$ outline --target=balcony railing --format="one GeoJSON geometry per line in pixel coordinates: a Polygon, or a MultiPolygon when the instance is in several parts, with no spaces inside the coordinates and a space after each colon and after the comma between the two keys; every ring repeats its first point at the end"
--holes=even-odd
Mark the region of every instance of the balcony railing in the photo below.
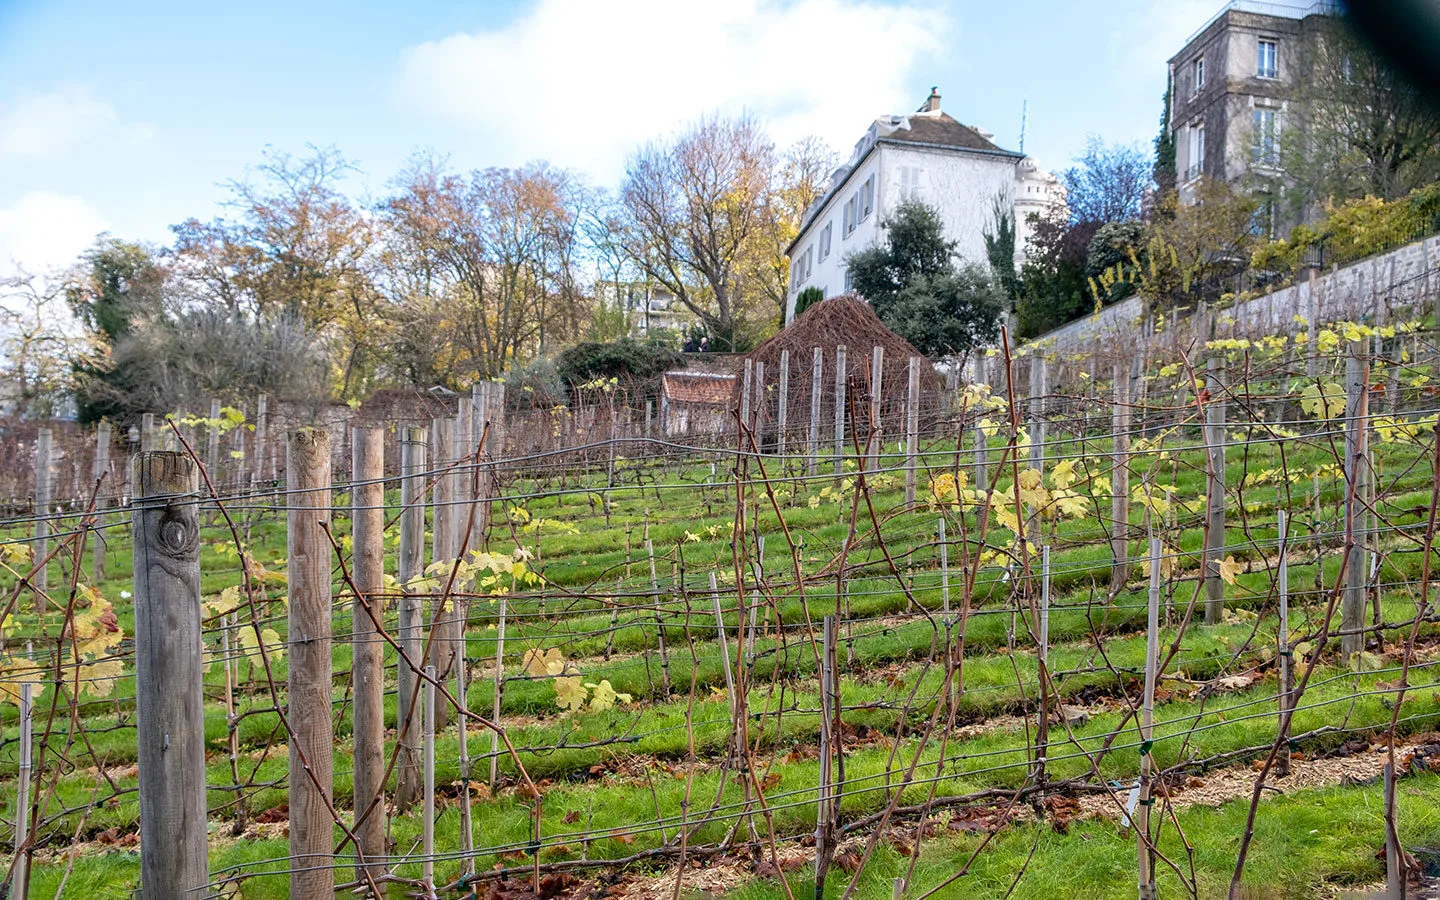
{"type": "Polygon", "coordinates": [[[1203,163],[1196,163],[1186,168],[1183,174],[1183,178],[1186,182],[1191,181],[1199,177],[1203,173],[1204,169],[1203,163]]]}

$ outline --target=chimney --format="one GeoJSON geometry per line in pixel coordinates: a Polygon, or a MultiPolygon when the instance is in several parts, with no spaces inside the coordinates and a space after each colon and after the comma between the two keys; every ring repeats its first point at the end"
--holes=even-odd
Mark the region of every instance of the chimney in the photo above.
{"type": "Polygon", "coordinates": [[[932,90],[923,107],[923,111],[928,112],[940,112],[940,107],[941,97],[938,92],[938,88],[932,86],[932,90]]]}

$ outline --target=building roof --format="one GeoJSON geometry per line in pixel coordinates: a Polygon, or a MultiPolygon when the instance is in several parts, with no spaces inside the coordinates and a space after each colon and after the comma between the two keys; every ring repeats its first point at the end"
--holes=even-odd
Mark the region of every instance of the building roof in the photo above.
{"type": "Polygon", "coordinates": [[[876,140],[906,143],[914,143],[963,149],[1007,153],[976,130],[959,122],[947,114],[937,111],[929,114],[915,114],[905,117],[892,117],[900,120],[893,131],[879,133],[876,140]]]}
{"type": "Polygon", "coordinates": [[[1229,0],[1183,42],[1181,51],[1171,58],[1171,64],[1192,43],[1229,12],[1243,12],[1287,19],[1302,20],[1314,15],[1338,16],[1342,14],[1342,8],[1336,0],[1254,0],[1229,0]]]}
{"type": "Polygon", "coordinates": [[[662,392],[672,402],[722,406],[730,400],[735,380],[734,374],[724,374],[683,371],[668,371],[663,374],[662,392]]]}
{"type": "Polygon", "coordinates": [[[1025,154],[998,147],[982,130],[965,125],[942,111],[939,106],[940,95],[932,90],[931,98],[917,112],[907,115],[888,115],[875,119],[855,147],[849,160],[835,170],[824,192],[803,214],[798,233],[786,249],[787,254],[791,253],[819,214],[835,196],[843,191],[850,178],[861,166],[878,145],[886,144],[1001,156],[1015,160],[1023,159],[1025,154]]]}

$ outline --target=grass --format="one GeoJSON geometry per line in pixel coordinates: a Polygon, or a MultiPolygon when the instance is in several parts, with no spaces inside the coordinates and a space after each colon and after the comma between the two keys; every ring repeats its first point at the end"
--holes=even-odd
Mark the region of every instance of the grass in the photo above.
{"type": "MultiPolygon", "coordinates": [[[[496,512],[534,552],[546,587],[509,598],[502,714],[530,777],[545,781],[541,861],[614,858],[657,846],[675,833],[688,789],[690,817],[717,803],[732,817],[743,806],[741,788],[720,766],[731,739],[708,576],[749,575],[755,534],[767,536],[762,597],[787,630],[757,635],[747,705],[778,836],[794,838],[813,831],[818,764],[805,753],[819,731],[813,638],[804,625],[842,607],[853,623],[842,631],[844,721],[890,737],[847,748],[845,814],[850,819],[879,809],[896,768],[918,752],[922,783],[937,773],[940,741],[920,747],[915,736],[941,694],[942,672],[928,660],[944,628],[933,509],[905,510],[899,479],[880,479],[871,493],[879,527],[862,504],[853,541],[847,504],[806,502],[835,480],[783,484],[779,500],[805,582],[798,586],[781,521],[763,494],[749,498],[736,559],[735,492],[703,458],[665,463],[621,460],[622,485],[605,491],[603,477],[573,472],[514,478],[496,512]],[[559,648],[588,682],[606,680],[635,702],[614,710],[558,714],[551,680],[518,674],[525,652],[559,648]],[[664,636],[672,695],[660,686],[660,636],[664,636]],[[848,597],[837,599],[834,572],[843,555],[848,597]],[[645,539],[656,549],[654,587],[645,539]],[[652,475],[673,487],[640,484],[652,475]]],[[[1275,727],[1273,513],[1292,507],[1292,631],[1315,630],[1325,596],[1305,593],[1338,577],[1335,529],[1344,483],[1328,473],[1313,498],[1310,479],[1248,486],[1233,498],[1226,543],[1247,570],[1227,590],[1230,622],[1186,631],[1157,708],[1156,762],[1162,767],[1230,757],[1273,742],[1275,727]],[[1256,672],[1260,679],[1237,693],[1194,697],[1194,683],[1235,672],[1256,672]]],[[[1144,664],[1144,584],[1109,596],[1108,497],[1098,497],[1089,517],[1044,523],[1044,542],[1053,547],[1050,669],[1062,699],[1135,698],[1144,664]]],[[[1320,881],[1355,882],[1374,878],[1372,790],[1351,787],[1266,799],[1247,876],[1265,896],[1306,896],[1320,881]],[[1338,833],[1276,827],[1277,819],[1302,825],[1330,816],[1338,833]]],[[[136,827],[134,759],[132,684],[121,678],[110,697],[83,703],[78,720],[53,722],[50,746],[66,745],[70,769],[54,781],[41,845],[64,846],[77,827],[84,836],[136,827]],[[91,767],[118,769],[119,795],[89,806],[112,790],[91,767]]],[[[1001,896],[1023,867],[1022,896],[1134,896],[1134,843],[1102,822],[1084,822],[1061,835],[1040,824],[1006,828],[944,896],[1001,896]]],[[[974,723],[1033,707],[1038,664],[1024,618],[1014,631],[1009,605],[1026,572],[997,558],[975,571],[959,717],[974,723]]],[[[207,673],[206,731],[212,824],[211,871],[243,873],[245,897],[284,896],[283,839],[227,839],[234,808],[221,665],[207,673]]],[[[286,754],[264,751],[285,739],[251,663],[243,664],[237,736],[250,816],[285,803],[286,754]]],[[[1395,672],[1351,673],[1327,658],[1295,719],[1296,734],[1332,725],[1363,732],[1384,729],[1392,714],[1382,686],[1395,672]]],[[[948,744],[939,795],[1020,785],[1028,757],[1026,730],[999,719],[986,731],[948,744]]],[[[502,758],[503,791],[475,804],[481,868],[513,863],[530,848],[534,806],[513,790],[514,764],[502,758]]],[[[36,866],[33,895],[52,895],[63,876],[67,896],[128,896],[139,867],[133,851],[87,852],[36,866]]],[[[1180,811],[1205,896],[1223,889],[1243,825],[1244,805],[1180,811]]],[[[1415,446],[1386,445],[1379,510],[1391,527],[1406,528],[1426,521],[1431,492],[1429,462],[1415,446]]],[[[1382,541],[1382,617],[1393,624],[1413,619],[1423,554],[1395,530],[1382,541]]],[[[348,599],[337,577],[334,656],[337,727],[335,795],[343,808],[350,795],[348,599]]],[[[1116,708],[1098,712],[1070,738],[1053,730],[1049,769],[1054,778],[1082,777],[1126,716],[1116,708]]],[[[1282,465],[1307,472],[1335,461],[1324,441],[1250,447],[1228,458],[1227,485],[1282,465]]],[[[1166,599],[1182,612],[1194,596],[1201,538],[1198,509],[1177,509],[1168,542],[1182,553],[1166,599]]],[[[495,606],[474,598],[466,652],[476,670],[468,703],[488,713],[493,689],[485,670],[496,649],[495,606]]],[[[1203,457],[1182,433],[1169,459],[1142,458],[1132,484],[1149,468],[1183,500],[1203,493],[1203,457]]],[[[1427,665],[1414,670],[1400,729],[1419,733],[1440,723],[1440,675],[1427,665]]],[[[201,591],[211,597],[241,578],[227,531],[204,530],[201,591]]],[[[966,861],[978,839],[949,835],[927,843],[913,885],[936,885],[966,861]]],[[[281,517],[256,509],[246,512],[247,549],[265,566],[283,570],[285,533],[281,517]]],[[[1405,781],[1401,822],[1416,841],[1433,840],[1436,816],[1417,791],[1433,793],[1433,781],[1405,781]]],[[[951,545],[951,609],[960,605],[967,560],[978,551],[976,514],[948,512],[950,540],[966,529],[968,554],[951,545]]],[[[1094,765],[1102,779],[1133,779],[1139,762],[1133,720],[1094,765]]],[[[905,860],[885,842],[860,884],[862,898],[884,898],[905,860]]],[[[129,547],[124,528],[109,528],[109,572],[97,585],[112,600],[128,587],[129,547]]],[[[0,750],[0,805],[14,810],[14,707],[3,707],[5,750],[0,750]]],[[[460,778],[454,729],[437,736],[437,783],[448,785],[460,778]]],[[[410,852],[422,825],[413,811],[390,820],[398,854],[410,852]]],[[[446,802],[436,823],[437,848],[458,848],[459,810],[446,802]]],[[[1050,456],[1104,454],[1109,441],[1089,439],[1047,447],[1050,456]]],[[[739,651],[739,617],[729,588],[723,620],[731,656],[739,651]]],[[[470,749],[480,781],[488,772],[489,737],[471,730],[470,749]]],[[[273,589],[262,619],[284,637],[283,589],[273,589]]],[[[733,819],[703,825],[691,842],[717,842],[733,819]]],[[[762,879],[736,889],[741,896],[775,896],[779,886],[762,879]]],[[[1132,503],[1132,553],[1139,553],[1143,512],[1132,503]]],[[[1335,745],[1344,735],[1334,731],[1306,742],[1311,751],[1335,745]]],[[[116,602],[120,627],[133,631],[132,609],[116,602]]],[[[936,443],[933,460],[946,462],[954,447],[936,443]]],[[[845,877],[834,873],[826,893],[837,897],[845,877]]],[[[453,878],[458,864],[442,859],[436,871],[453,878]]],[[[281,686],[287,669],[281,657],[270,662],[281,686]]],[[[385,711],[393,724],[396,704],[392,680],[385,711]]],[[[907,789],[906,801],[923,799],[925,784],[907,789]]],[[[347,536],[348,517],[335,516],[337,537],[347,536]]],[[[63,583],[63,562],[52,567],[51,585],[63,583]]],[[[23,540],[25,530],[11,527],[0,539],[23,540]]],[[[420,866],[406,862],[399,874],[417,878],[420,866]]]]}

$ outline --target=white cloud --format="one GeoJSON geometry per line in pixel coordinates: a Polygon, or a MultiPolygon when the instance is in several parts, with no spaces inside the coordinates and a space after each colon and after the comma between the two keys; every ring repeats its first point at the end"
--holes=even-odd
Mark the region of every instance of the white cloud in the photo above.
{"type": "Polygon", "coordinates": [[[910,78],[918,63],[941,48],[949,22],[941,12],[912,7],[895,8],[864,0],[714,0],[677,3],[672,0],[541,0],[528,14],[500,29],[452,36],[406,49],[399,62],[398,101],[461,128],[513,163],[543,157],[562,165],[584,167],[605,178],[616,176],[626,155],[641,143],[662,136],[717,110],[729,114],[747,110],[760,116],[778,142],[816,133],[845,152],[875,115],[907,111],[920,103],[910,78]]]}
{"type": "Polygon", "coordinates": [[[1121,48],[1147,71],[1158,71],[1164,74],[1167,61],[1184,47],[1186,39],[1209,20],[1220,7],[1219,0],[1152,0],[1142,14],[1139,23],[1112,34],[1116,46],[1121,48]],[[1138,41],[1134,38],[1137,34],[1142,36],[1138,41]]]}
{"type": "Polygon", "coordinates": [[[111,151],[118,144],[134,144],[148,139],[152,133],[150,126],[136,123],[121,123],[113,106],[82,84],[62,84],[46,92],[19,90],[0,106],[0,156],[40,159],[102,143],[111,151]]]}
{"type": "Polygon", "coordinates": [[[43,275],[73,263],[81,253],[93,243],[97,234],[108,229],[107,221],[96,209],[79,197],[43,191],[33,191],[24,195],[12,206],[0,208],[0,277],[13,274],[19,267],[32,274],[43,275]]]}

